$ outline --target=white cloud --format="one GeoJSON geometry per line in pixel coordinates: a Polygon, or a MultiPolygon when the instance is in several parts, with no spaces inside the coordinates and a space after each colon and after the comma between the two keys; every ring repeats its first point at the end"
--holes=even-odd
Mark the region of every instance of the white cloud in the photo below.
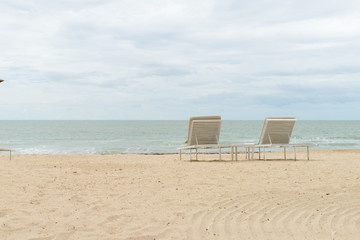
{"type": "Polygon", "coordinates": [[[330,104],[334,105],[333,112],[340,111],[344,119],[360,119],[358,113],[350,108],[360,102],[360,98],[356,92],[359,87],[360,36],[360,4],[356,1],[266,1],[262,0],[250,1],[219,0],[203,1],[180,0],[174,1],[157,0],[91,1],[12,1],[1,1],[0,29],[2,36],[0,47],[0,77],[6,80],[0,87],[0,94],[6,103],[2,108],[2,119],[187,119],[190,115],[207,114],[220,114],[233,119],[262,119],[267,115],[294,115],[309,119],[334,118],[339,116],[330,114],[330,104]],[[326,105],[327,112],[318,110],[326,105]]]}

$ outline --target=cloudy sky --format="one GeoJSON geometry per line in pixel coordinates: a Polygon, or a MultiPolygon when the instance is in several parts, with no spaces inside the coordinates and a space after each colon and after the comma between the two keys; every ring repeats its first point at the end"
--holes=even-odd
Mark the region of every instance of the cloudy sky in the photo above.
{"type": "Polygon", "coordinates": [[[1,0],[0,5],[0,78],[5,80],[0,86],[0,119],[187,119],[191,116],[217,114],[226,119],[263,119],[268,116],[293,116],[299,119],[360,119],[360,2],[356,0],[296,0],[292,1],[276,0],[67,0],[58,1],[37,0],[1,0]]]}

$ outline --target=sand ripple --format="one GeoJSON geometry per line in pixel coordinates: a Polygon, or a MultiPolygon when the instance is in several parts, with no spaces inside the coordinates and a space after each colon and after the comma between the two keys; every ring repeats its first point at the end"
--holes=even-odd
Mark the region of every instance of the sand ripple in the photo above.
{"type": "Polygon", "coordinates": [[[192,224],[188,231],[188,239],[300,239],[359,239],[360,235],[360,196],[351,196],[344,194],[328,194],[309,196],[299,193],[268,193],[261,195],[255,196],[251,194],[245,195],[219,202],[206,210],[197,212],[193,215],[191,220],[192,224]]]}

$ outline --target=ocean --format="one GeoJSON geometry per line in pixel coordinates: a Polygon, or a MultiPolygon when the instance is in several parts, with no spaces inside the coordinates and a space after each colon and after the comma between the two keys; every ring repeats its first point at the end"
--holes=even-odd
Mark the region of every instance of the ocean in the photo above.
{"type": "MultiPolygon", "coordinates": [[[[95,154],[136,153],[176,153],[179,146],[187,140],[188,120],[170,121],[145,120],[141,121],[70,121],[13,121],[1,120],[0,125],[0,148],[10,148],[21,154],[48,154],[59,153],[63,154],[72,153],[95,154]]],[[[291,143],[311,143],[320,145],[315,149],[360,149],[360,121],[305,121],[298,120],[295,126],[291,143]]],[[[263,121],[224,120],[221,132],[220,143],[224,144],[258,142],[262,127],[263,121]]]]}

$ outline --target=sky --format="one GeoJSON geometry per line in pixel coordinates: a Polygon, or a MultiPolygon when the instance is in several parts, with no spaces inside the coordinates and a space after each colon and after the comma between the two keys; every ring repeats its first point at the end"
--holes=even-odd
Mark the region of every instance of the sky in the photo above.
{"type": "Polygon", "coordinates": [[[360,0],[296,0],[292,1],[276,0],[71,0],[56,1],[40,0],[1,0],[0,5],[0,78],[5,80],[0,86],[0,120],[177,120],[187,120],[190,116],[207,115],[221,115],[224,120],[260,120],[266,117],[291,116],[305,120],[360,120],[360,0]]]}

